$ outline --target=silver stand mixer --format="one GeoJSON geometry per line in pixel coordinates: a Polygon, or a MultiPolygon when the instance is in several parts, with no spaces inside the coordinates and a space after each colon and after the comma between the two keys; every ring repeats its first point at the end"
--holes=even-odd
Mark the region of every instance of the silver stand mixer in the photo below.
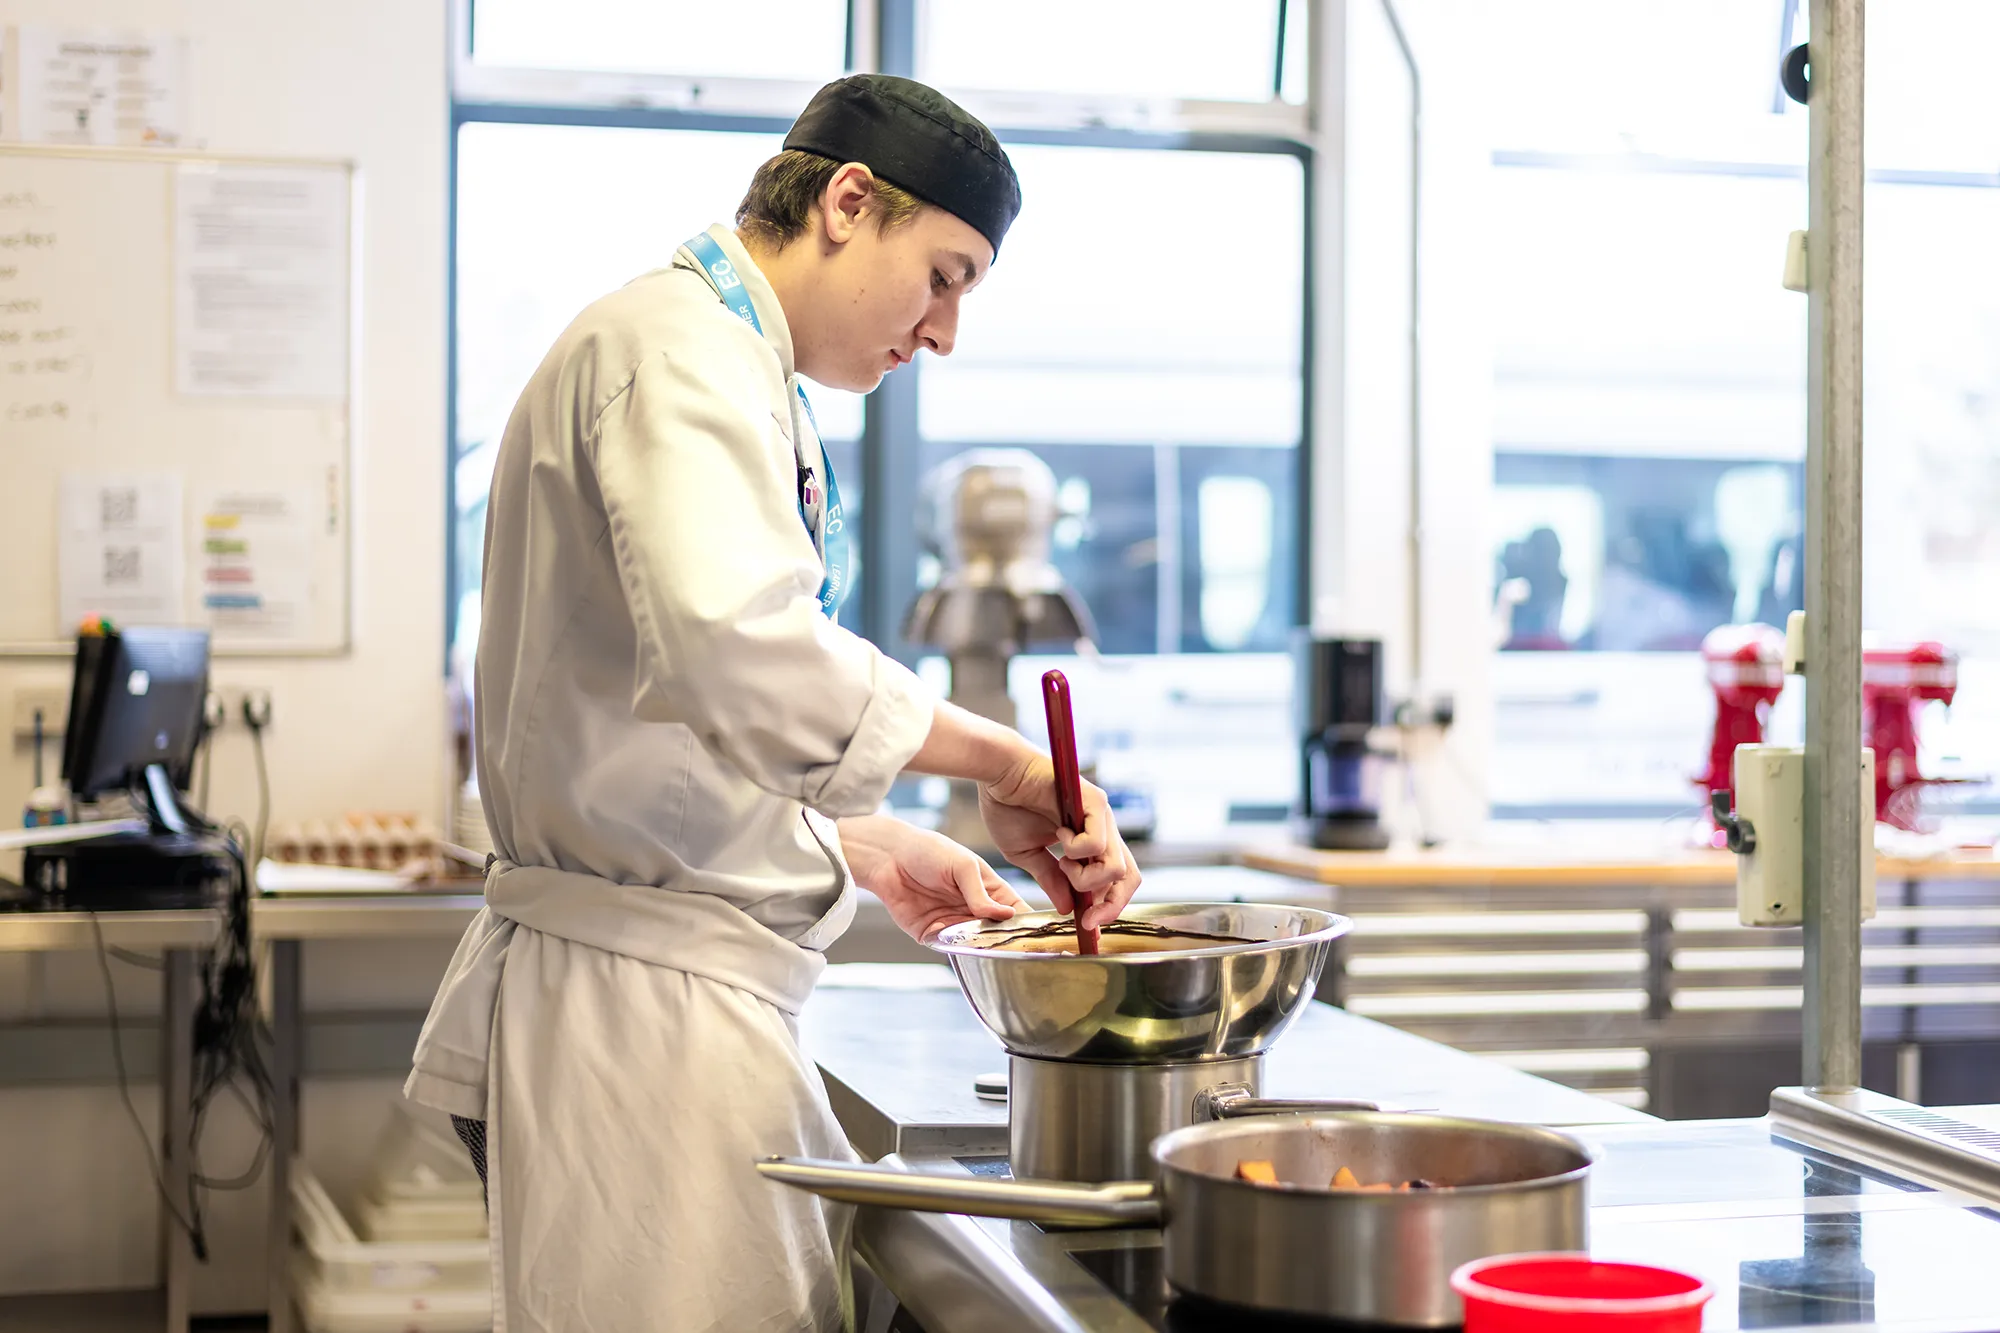
{"type": "MultiPolygon", "coordinates": [[[[976,449],[954,456],[926,475],[918,505],[918,538],[942,566],[936,583],[919,594],[905,618],[901,636],[908,642],[942,649],[950,666],[950,702],[1013,728],[1017,713],[1007,689],[1009,660],[1036,645],[1071,647],[1097,639],[1089,611],[1051,562],[1051,533],[1059,513],[1054,473],[1035,453],[1024,449],[976,449]]],[[[988,851],[991,845],[977,807],[976,788],[970,783],[954,781],[940,831],[962,845],[988,851]]]]}

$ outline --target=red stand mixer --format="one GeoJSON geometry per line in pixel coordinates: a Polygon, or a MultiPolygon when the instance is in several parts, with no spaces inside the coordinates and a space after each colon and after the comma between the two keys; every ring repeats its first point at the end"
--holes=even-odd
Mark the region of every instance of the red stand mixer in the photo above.
{"type": "MultiPolygon", "coordinates": [[[[1957,689],[1957,655],[1939,642],[1926,641],[1864,650],[1862,676],[1863,742],[1875,751],[1876,819],[1899,829],[1920,832],[1919,793],[1923,787],[1965,780],[1925,777],[1918,769],[1919,718],[1925,704],[1935,701],[1951,705],[1957,689]]],[[[1717,706],[1706,771],[1695,781],[1710,794],[1733,786],[1733,756],[1738,745],[1762,745],[1768,713],[1785,686],[1783,633],[1770,626],[1753,624],[1720,626],[1705,636],[1701,652],[1717,706]]],[[[1724,846],[1724,832],[1714,826],[1711,815],[1706,842],[1713,846],[1724,846]]]]}
{"type": "Polygon", "coordinates": [[[1956,695],[1958,655],[1937,642],[1925,641],[1892,647],[1864,649],[1862,673],[1862,710],[1865,742],[1875,751],[1876,808],[1878,821],[1903,830],[1919,830],[1919,797],[1922,787],[1961,780],[1924,777],[1918,770],[1918,722],[1924,704],[1937,700],[1949,707],[1956,695]]]}
{"type": "MultiPolygon", "coordinates": [[[[1733,756],[1738,745],[1762,745],[1768,713],[1784,689],[1784,633],[1766,624],[1718,626],[1704,638],[1701,650],[1708,681],[1716,698],[1716,716],[1711,738],[1707,769],[1696,781],[1708,794],[1733,788],[1733,756]]],[[[1724,846],[1724,831],[1716,827],[1710,814],[1707,841],[1714,847],[1724,846]]]]}

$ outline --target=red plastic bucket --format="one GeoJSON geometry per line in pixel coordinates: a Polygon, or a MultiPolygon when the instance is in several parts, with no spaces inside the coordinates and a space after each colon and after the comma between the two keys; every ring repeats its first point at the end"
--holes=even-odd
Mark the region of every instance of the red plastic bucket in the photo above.
{"type": "Polygon", "coordinates": [[[1461,1296],[1465,1309],[1464,1333],[1677,1333],[1699,1333],[1703,1307],[1714,1293],[1701,1279],[1672,1270],[1635,1264],[1594,1261],[1583,1252],[1491,1256],[1462,1265],[1449,1278],[1453,1289],[1461,1296]]]}

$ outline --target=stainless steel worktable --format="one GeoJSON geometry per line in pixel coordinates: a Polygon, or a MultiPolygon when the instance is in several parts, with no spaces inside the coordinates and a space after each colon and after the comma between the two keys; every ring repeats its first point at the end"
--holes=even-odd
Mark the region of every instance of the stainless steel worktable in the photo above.
{"type": "Polygon", "coordinates": [[[221,928],[222,914],[215,909],[188,909],[149,911],[105,911],[47,910],[22,904],[0,903],[0,952],[51,952],[95,949],[100,941],[107,947],[177,951],[206,949],[216,938],[221,928]]]}
{"type": "MultiPolygon", "coordinates": [[[[100,947],[155,950],[161,953],[160,1129],[159,1158],[161,1189],[170,1199],[185,1199],[191,1162],[187,1147],[191,1125],[193,1025],[197,956],[215,941],[223,924],[220,911],[201,908],[148,911],[49,910],[19,898],[0,899],[0,953],[94,951],[100,947]]],[[[164,1328],[169,1333],[185,1333],[189,1321],[193,1258],[190,1238],[163,1208],[160,1213],[161,1285],[159,1291],[0,1298],[0,1328],[164,1328]]]]}
{"type": "MultiPolygon", "coordinates": [[[[2000,1330],[2000,1278],[1991,1261],[2000,1232],[1994,1213],[1963,1196],[1930,1189],[1775,1140],[1763,1119],[1589,1126],[1573,1130],[1597,1156],[1590,1183],[1590,1250],[1599,1258],[1659,1264],[1702,1277],[1715,1293],[1704,1311],[1704,1331],[1836,1328],[1853,1333],[1990,1333],[2000,1330]]],[[[1225,1333],[1332,1328],[1307,1319],[1258,1315],[1178,1297],[1166,1285],[1159,1232],[1148,1228],[1083,1231],[1044,1230],[1030,1223],[863,1208],[857,1214],[855,1244],[887,1291],[864,1277],[868,1333],[894,1328],[936,1333],[1225,1333]]],[[[914,1154],[892,1160],[910,1169],[942,1174],[1000,1174],[1005,1162],[965,1155],[914,1154]]],[[[1953,1113],[1992,1124],[2000,1107],[1953,1113]]]]}
{"type": "MultiPolygon", "coordinates": [[[[1775,1140],[1765,1120],[1666,1122],[1315,1003],[1269,1053],[1265,1086],[1274,1095],[1358,1096],[1398,1105],[1569,1126],[1599,1157],[1591,1179],[1591,1249],[1602,1257],[1661,1263],[1703,1276],[1716,1292],[1703,1321],[1707,1330],[1837,1327],[1893,1333],[1993,1333],[2000,1328],[2000,1280],[1989,1259],[2000,1245],[2000,1221],[1973,1200],[1775,1140]]],[[[1319,1327],[1177,1300],[1166,1286],[1157,1230],[1045,1231],[1033,1224],[865,1208],[857,1213],[856,1246],[886,1290],[873,1290],[864,1333],[882,1333],[900,1308],[898,1328],[937,1333],[1141,1333],[1319,1327]]],[[[860,1152],[929,1173],[1005,1174],[1006,1109],[973,1096],[973,1075],[1005,1069],[1005,1054],[975,1019],[944,968],[886,970],[864,966],[833,967],[801,1018],[803,1041],[824,1072],[835,1108],[860,1152]]],[[[2000,1128],[2000,1107],[1953,1112],[1978,1125],[2000,1128]]]]}
{"type": "Polygon", "coordinates": [[[289,942],[324,939],[350,940],[379,938],[452,937],[461,933],[484,902],[476,881],[469,892],[452,893],[407,891],[374,894],[264,896],[252,900],[252,936],[257,939],[289,942]]]}

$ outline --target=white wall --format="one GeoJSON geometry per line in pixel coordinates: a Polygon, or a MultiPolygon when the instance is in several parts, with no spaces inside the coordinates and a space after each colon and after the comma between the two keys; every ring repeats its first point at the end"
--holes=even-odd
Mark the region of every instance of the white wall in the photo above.
{"type": "MultiPolygon", "coordinates": [[[[218,151],[352,158],[360,168],[362,211],[362,339],[354,465],[353,651],[340,659],[216,663],[218,685],[267,685],[275,700],[268,740],[274,817],[329,818],[354,809],[415,811],[438,819],[445,787],[443,699],[445,319],[448,108],[444,4],[419,0],[0,0],[0,26],[39,23],[181,32],[192,38],[190,132],[199,145],[218,151]]],[[[109,1088],[0,1092],[0,1181],[0,1292],[148,1283],[152,1261],[137,1137],[109,1088]]],[[[104,1007],[94,958],[0,959],[0,1023],[39,1014],[100,1018],[104,1007]]],[[[314,1089],[308,1098],[308,1149],[343,1160],[364,1150],[390,1090],[372,1083],[314,1089]]],[[[260,1201],[219,1202],[224,1249],[200,1289],[202,1309],[262,1308],[255,1267],[260,1201]]],[[[424,1004],[448,953],[359,962],[382,1004],[424,1004]]],[[[255,811],[254,773],[246,737],[235,731],[217,739],[211,808],[247,818],[255,811]]],[[[68,664],[0,659],[0,717],[19,688],[64,685],[68,664]]],[[[0,746],[0,802],[11,808],[29,789],[28,751],[0,746]]],[[[149,1012],[152,997],[133,973],[130,1012],[149,1012]]],[[[51,568],[7,571],[9,581],[54,578],[51,568]]],[[[134,1087],[142,1112],[150,1114],[151,1085],[134,1087]]],[[[217,1170],[236,1155],[218,1146],[217,1170]]]]}
{"type": "MultiPolygon", "coordinates": [[[[1330,95],[1320,123],[1318,392],[1313,433],[1315,484],[1312,620],[1314,631],[1384,638],[1391,697],[1451,695],[1458,715],[1449,733],[1419,740],[1417,779],[1425,832],[1463,837],[1483,822],[1492,724],[1490,578],[1485,511],[1491,487],[1491,358],[1479,248],[1481,201],[1489,160],[1477,117],[1484,74],[1464,37],[1475,0],[1397,0],[1397,9],[1420,67],[1423,90],[1421,552],[1422,679],[1411,668],[1409,371],[1410,81],[1380,0],[1327,0],[1320,38],[1330,95]]],[[[1386,812],[1392,829],[1413,834],[1421,822],[1405,803],[1386,812]]]]}

